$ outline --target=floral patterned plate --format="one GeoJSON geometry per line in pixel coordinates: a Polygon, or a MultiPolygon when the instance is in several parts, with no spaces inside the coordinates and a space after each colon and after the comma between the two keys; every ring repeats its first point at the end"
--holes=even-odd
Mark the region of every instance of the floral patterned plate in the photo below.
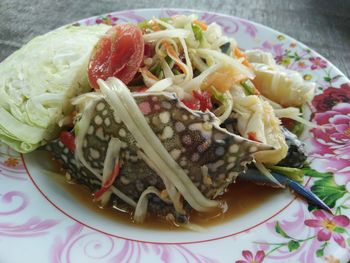
{"type": "Polygon", "coordinates": [[[306,170],[308,175],[305,181],[308,187],[333,209],[335,215],[330,215],[307,204],[285,191],[239,218],[209,228],[207,232],[201,233],[182,231],[153,230],[128,226],[93,213],[67,195],[53,180],[43,175],[47,164],[39,152],[22,156],[2,144],[0,151],[0,262],[49,262],[53,263],[126,262],[254,262],[347,262],[350,258],[350,86],[348,79],[336,68],[324,58],[304,45],[287,36],[261,25],[235,17],[207,12],[175,9],[147,9],[117,12],[80,21],[75,25],[90,25],[98,23],[114,24],[124,22],[140,22],[153,16],[166,17],[181,13],[197,13],[200,19],[208,23],[215,22],[222,26],[225,34],[236,37],[241,49],[259,48],[273,53],[277,62],[286,67],[300,72],[305,79],[317,82],[317,94],[308,108],[310,119],[320,125],[329,124],[326,129],[316,128],[303,134],[303,139],[306,143],[311,168],[306,170]]]}

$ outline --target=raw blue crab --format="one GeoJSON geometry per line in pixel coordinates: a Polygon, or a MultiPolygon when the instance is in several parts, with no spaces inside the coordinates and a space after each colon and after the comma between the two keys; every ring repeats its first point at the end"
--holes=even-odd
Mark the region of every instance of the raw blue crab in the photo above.
{"type": "MultiPolygon", "coordinates": [[[[76,153],[67,150],[61,142],[55,141],[48,146],[54,157],[61,160],[73,179],[80,183],[87,185],[95,192],[101,187],[101,183],[106,167],[114,167],[115,163],[120,163],[120,172],[109,189],[115,196],[116,202],[126,203],[136,208],[135,214],[138,215],[137,207],[145,196],[151,212],[167,217],[170,213],[176,218],[185,221],[190,207],[200,211],[206,211],[220,205],[214,198],[224,193],[229,184],[235,181],[236,177],[246,169],[246,165],[253,161],[253,154],[262,150],[272,150],[271,146],[246,139],[238,135],[229,132],[218,125],[216,117],[210,112],[193,111],[186,107],[173,93],[141,93],[132,95],[135,102],[158,141],[157,147],[163,147],[171,158],[170,165],[174,163],[179,165],[173,169],[180,169],[187,178],[177,177],[168,170],[159,170],[155,161],[145,150],[145,145],[140,145],[118,113],[118,103],[109,103],[108,93],[104,91],[104,96],[97,92],[86,104],[79,120],[75,125],[76,137],[76,153]],[[118,148],[112,155],[110,153],[114,151],[111,147],[118,148]]],[[[107,86],[122,85],[114,80],[110,80],[108,84],[102,83],[111,94],[116,93],[107,86]]],[[[144,219],[144,212],[140,218],[136,217],[135,220],[144,219]]],[[[125,89],[126,93],[131,96],[130,92],[125,89]]]]}
{"type": "MultiPolygon", "coordinates": [[[[224,193],[229,184],[233,183],[238,175],[245,173],[247,164],[253,162],[253,155],[261,151],[273,150],[273,147],[256,141],[247,139],[221,128],[215,115],[208,111],[204,112],[191,110],[180,101],[175,94],[164,92],[131,93],[121,81],[115,78],[105,81],[99,80],[101,91],[86,95],[76,103],[80,113],[74,128],[76,148],[74,152],[70,151],[59,141],[52,142],[48,147],[56,159],[62,160],[64,166],[76,182],[89,186],[98,199],[113,198],[115,206],[129,206],[135,209],[133,214],[135,222],[144,222],[148,210],[152,213],[178,223],[187,223],[190,210],[194,209],[201,212],[206,212],[224,205],[214,199],[224,193]]],[[[309,198],[314,196],[298,184],[278,175],[274,175],[278,183],[290,187],[309,198]]],[[[253,174],[242,176],[253,181],[262,181],[253,174]]],[[[316,202],[323,202],[316,198],[316,202]]]]}

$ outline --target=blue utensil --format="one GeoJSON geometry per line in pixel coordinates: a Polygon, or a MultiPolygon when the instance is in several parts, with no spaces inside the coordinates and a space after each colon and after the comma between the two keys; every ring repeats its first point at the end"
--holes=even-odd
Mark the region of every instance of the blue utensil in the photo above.
{"type": "MultiPolygon", "coordinates": [[[[305,198],[308,202],[313,204],[333,214],[333,213],[330,207],[322,201],[319,197],[299,183],[284,176],[276,172],[272,172],[272,174],[279,183],[284,186],[289,188],[301,196],[305,198]]],[[[257,169],[249,168],[244,175],[243,173],[239,178],[259,184],[266,185],[274,187],[279,187],[278,185],[272,182],[267,178],[259,171],[257,169]]]]}

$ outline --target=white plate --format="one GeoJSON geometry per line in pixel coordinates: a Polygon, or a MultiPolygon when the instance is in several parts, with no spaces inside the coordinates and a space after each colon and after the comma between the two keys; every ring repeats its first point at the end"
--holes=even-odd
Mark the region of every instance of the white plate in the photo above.
{"type": "Polygon", "coordinates": [[[255,256],[256,262],[322,262],[326,259],[338,259],[342,262],[349,260],[349,198],[350,164],[345,154],[350,141],[350,106],[349,102],[350,92],[349,80],[331,64],[318,54],[291,38],[261,25],[235,17],[200,11],[173,9],[148,9],[117,12],[80,21],[79,24],[91,25],[97,23],[141,22],[154,16],[165,17],[180,13],[197,13],[200,19],[208,23],[215,22],[222,26],[225,34],[235,37],[240,47],[244,49],[259,48],[272,52],[279,63],[289,68],[300,71],[305,78],[317,82],[319,94],[314,100],[310,108],[314,121],[333,123],[335,128],[323,133],[320,129],[304,135],[312,167],[319,171],[306,178],[309,186],[329,202],[334,198],[334,210],[337,216],[325,215],[320,211],[309,212],[307,204],[286,191],[277,195],[240,217],[209,228],[207,232],[201,233],[182,231],[157,230],[135,227],[111,219],[95,212],[78,202],[63,188],[45,172],[50,164],[45,153],[39,151],[23,156],[23,161],[18,154],[5,146],[1,147],[0,202],[0,262],[50,262],[72,262],[76,263],[101,262],[234,262],[241,259],[251,263],[255,256]]]}

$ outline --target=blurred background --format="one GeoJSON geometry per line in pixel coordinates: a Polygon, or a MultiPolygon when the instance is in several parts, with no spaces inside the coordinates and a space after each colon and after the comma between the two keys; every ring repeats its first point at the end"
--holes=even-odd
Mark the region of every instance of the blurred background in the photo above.
{"type": "Polygon", "coordinates": [[[145,0],[141,1],[125,0],[97,0],[93,1],[79,0],[62,0],[58,1],[42,0],[25,1],[21,0],[0,0],[0,62],[14,51],[35,36],[49,31],[68,23],[85,18],[114,11],[143,8],[166,8],[166,7],[195,9],[213,11],[245,18],[268,26],[291,36],[304,43],[327,58],[349,77],[350,75],[350,0],[296,0],[292,1],[274,0],[237,1],[229,0],[194,0],[190,1],[160,0],[145,0]]]}

